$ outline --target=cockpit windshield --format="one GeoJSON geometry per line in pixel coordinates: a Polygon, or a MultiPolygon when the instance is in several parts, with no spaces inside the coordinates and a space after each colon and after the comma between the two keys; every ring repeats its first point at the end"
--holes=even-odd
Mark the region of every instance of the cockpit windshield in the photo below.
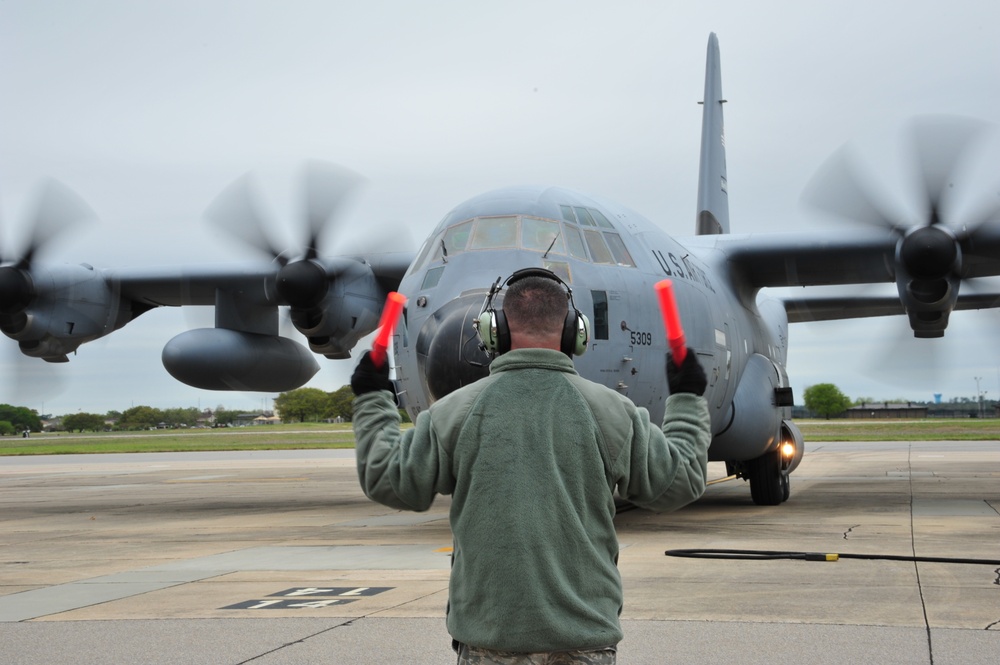
{"type": "Polygon", "coordinates": [[[596,209],[565,205],[560,207],[564,220],[547,219],[526,215],[477,217],[450,225],[425,246],[416,264],[421,267],[425,262],[447,262],[448,258],[463,252],[492,249],[509,249],[518,248],[538,252],[546,256],[569,256],[575,259],[594,263],[632,267],[636,266],[620,235],[605,215],[596,209]]]}
{"type": "Polygon", "coordinates": [[[522,221],[521,247],[532,250],[563,255],[566,253],[561,230],[559,222],[537,218],[525,217],[522,221]]]}

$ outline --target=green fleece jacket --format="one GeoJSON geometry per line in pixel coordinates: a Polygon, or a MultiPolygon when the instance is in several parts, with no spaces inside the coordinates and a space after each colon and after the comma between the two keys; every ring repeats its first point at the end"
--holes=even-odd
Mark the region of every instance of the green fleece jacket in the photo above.
{"type": "Polygon", "coordinates": [[[454,543],[447,624],[453,639],[482,648],[520,652],[556,651],[612,646],[623,638],[619,620],[624,596],[617,565],[619,547],[614,527],[614,494],[655,512],[677,509],[704,493],[710,432],[707,405],[703,397],[683,393],[668,397],[663,430],[650,425],[648,412],[614,391],[578,376],[571,359],[560,352],[542,349],[518,349],[494,359],[489,376],[452,393],[418,416],[414,427],[401,434],[397,409],[389,391],[377,391],[356,397],[353,416],[359,480],[367,497],[400,510],[428,510],[436,494],[452,494],[450,517],[454,543]]]}

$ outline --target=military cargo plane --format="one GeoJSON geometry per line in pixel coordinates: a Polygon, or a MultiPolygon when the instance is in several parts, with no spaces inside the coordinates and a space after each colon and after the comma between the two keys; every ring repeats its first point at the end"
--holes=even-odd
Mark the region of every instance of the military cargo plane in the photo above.
{"type": "Polygon", "coordinates": [[[612,201],[557,187],[522,186],[487,192],[452,208],[415,252],[373,252],[333,256],[322,253],[322,240],[356,178],[342,168],[316,163],[309,168],[305,184],[308,234],[305,252],[289,251],[272,243],[244,178],[222,193],[208,211],[208,219],[259,250],[267,259],[230,266],[110,269],[44,265],[33,256],[51,230],[85,214],[85,208],[68,189],[52,184],[39,211],[34,240],[21,256],[5,257],[0,265],[0,328],[27,356],[62,363],[81,345],[112,333],[152,308],[214,305],[215,327],[189,330],[166,342],[162,356],[165,367],[178,380],[201,389],[276,392],[302,387],[318,370],[317,355],[345,363],[360,340],[376,328],[387,293],[399,290],[408,300],[393,338],[391,360],[400,402],[414,417],[444,395],[487,374],[491,358],[473,326],[491,293],[509,274],[526,267],[544,268],[558,275],[571,290],[574,304],[590,321],[585,351],[574,360],[580,374],[623,393],[660,420],[668,392],[664,370],[667,343],[653,285],[664,278],[672,279],[688,342],[706,370],[713,437],[709,459],[725,462],[731,474],[748,480],[754,503],[774,506],[790,498],[790,475],[803,457],[804,439],[790,416],[794,397],[786,370],[790,323],[905,314],[916,337],[942,337],[952,311],[1000,306],[997,294],[959,292],[967,279],[1000,275],[1000,226],[993,211],[956,229],[941,218],[941,203],[952,168],[974,139],[976,128],[966,123],[936,121],[923,131],[945,136],[946,149],[925,150],[920,159],[927,199],[926,219],[906,221],[882,209],[838,156],[827,165],[826,176],[838,182],[835,196],[814,195],[816,206],[868,223],[863,230],[742,235],[730,233],[719,45],[714,33],[708,43],[695,234],[676,238],[633,211],[612,201]],[[895,283],[895,296],[776,297],[769,288],[895,283]],[[292,324],[309,346],[279,334],[280,308],[288,308],[292,324]]]}

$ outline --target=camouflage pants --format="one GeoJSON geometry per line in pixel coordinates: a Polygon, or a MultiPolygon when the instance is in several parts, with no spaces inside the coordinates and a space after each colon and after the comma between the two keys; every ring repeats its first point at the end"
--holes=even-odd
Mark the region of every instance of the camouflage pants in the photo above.
{"type": "Polygon", "coordinates": [[[489,650],[461,644],[458,647],[458,665],[616,665],[616,647],[611,647],[589,650],[580,650],[557,652],[521,653],[489,650]]]}

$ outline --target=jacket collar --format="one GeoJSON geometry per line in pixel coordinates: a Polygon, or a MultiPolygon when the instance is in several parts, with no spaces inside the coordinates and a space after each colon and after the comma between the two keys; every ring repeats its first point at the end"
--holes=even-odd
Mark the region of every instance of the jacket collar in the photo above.
{"type": "Polygon", "coordinates": [[[560,351],[538,348],[524,348],[510,351],[494,359],[490,365],[490,374],[517,369],[538,368],[573,373],[577,373],[572,359],[560,351]]]}

